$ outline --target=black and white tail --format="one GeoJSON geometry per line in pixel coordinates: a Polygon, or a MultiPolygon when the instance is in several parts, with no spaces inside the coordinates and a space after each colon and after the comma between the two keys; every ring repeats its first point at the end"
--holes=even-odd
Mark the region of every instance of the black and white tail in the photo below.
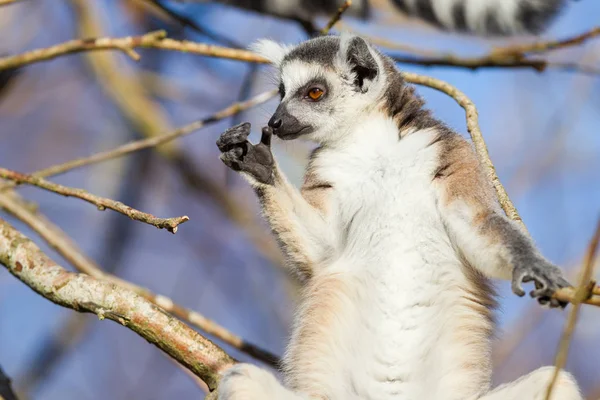
{"type": "Polygon", "coordinates": [[[564,4],[565,0],[392,0],[399,9],[409,16],[424,20],[446,30],[478,34],[487,36],[496,35],[535,34],[542,32],[560,11],[564,4]]]}

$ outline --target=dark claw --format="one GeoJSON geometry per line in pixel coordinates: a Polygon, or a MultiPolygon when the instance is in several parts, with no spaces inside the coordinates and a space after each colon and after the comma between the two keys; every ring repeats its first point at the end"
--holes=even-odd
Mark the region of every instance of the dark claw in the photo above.
{"type": "Polygon", "coordinates": [[[513,274],[513,279],[511,284],[513,293],[515,293],[517,296],[522,297],[526,294],[521,284],[524,280],[525,275],[524,274],[520,275],[518,275],[516,271],[513,274]]]}
{"type": "Polygon", "coordinates": [[[557,267],[542,260],[535,260],[529,265],[516,267],[513,273],[512,288],[513,292],[519,296],[523,296],[525,292],[522,287],[522,283],[534,281],[535,289],[529,292],[530,296],[537,299],[540,304],[547,305],[552,308],[564,307],[568,304],[552,297],[555,291],[563,287],[567,287],[572,286],[562,277],[562,271],[557,267]]]}

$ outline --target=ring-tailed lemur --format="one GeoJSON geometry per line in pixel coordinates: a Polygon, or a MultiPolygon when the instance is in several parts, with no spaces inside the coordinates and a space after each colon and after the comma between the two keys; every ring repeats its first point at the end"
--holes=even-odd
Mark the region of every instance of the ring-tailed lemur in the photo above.
{"type": "MultiPolygon", "coordinates": [[[[560,269],[546,260],[519,226],[505,216],[469,142],[433,117],[390,60],[358,37],[330,36],[312,39],[290,48],[268,41],[259,42],[254,49],[278,66],[281,102],[256,145],[247,141],[251,126],[247,122],[227,130],[217,141],[223,163],[244,175],[259,196],[264,214],[282,246],[292,268],[303,278],[305,287],[284,361],[285,386],[270,373],[250,364],[239,364],[225,373],[219,386],[219,400],[290,400],[294,399],[343,400],[542,400],[553,368],[543,368],[509,384],[490,391],[490,337],[493,331],[494,294],[487,278],[511,279],[514,293],[523,296],[522,282],[536,282],[531,295],[550,307],[565,306],[550,297],[556,289],[568,285],[560,269]],[[291,185],[279,169],[270,150],[271,134],[287,141],[301,136],[321,144],[312,155],[301,192],[291,185]]],[[[581,400],[577,385],[568,373],[561,372],[553,400],[581,400]]]]}
{"type": "MultiPolygon", "coordinates": [[[[567,0],[392,0],[398,10],[408,16],[422,20],[443,29],[454,31],[472,33],[483,35],[508,35],[528,33],[536,34],[542,32],[560,12],[567,0]]],[[[281,17],[305,21],[311,21],[318,16],[330,16],[343,4],[343,0],[216,0],[222,3],[231,5],[281,17]]],[[[354,0],[348,11],[350,14],[366,19],[370,16],[369,0],[354,0]]],[[[190,2],[203,0],[185,0],[190,2]]]]}

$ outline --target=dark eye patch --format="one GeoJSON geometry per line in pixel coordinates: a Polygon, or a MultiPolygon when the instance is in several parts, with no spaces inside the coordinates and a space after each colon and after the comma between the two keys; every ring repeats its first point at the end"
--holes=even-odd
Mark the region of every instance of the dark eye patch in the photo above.
{"type": "Polygon", "coordinates": [[[304,98],[308,90],[313,87],[319,87],[325,92],[324,96],[327,96],[329,93],[329,87],[325,78],[315,78],[307,83],[296,90],[295,95],[297,97],[304,98]]]}

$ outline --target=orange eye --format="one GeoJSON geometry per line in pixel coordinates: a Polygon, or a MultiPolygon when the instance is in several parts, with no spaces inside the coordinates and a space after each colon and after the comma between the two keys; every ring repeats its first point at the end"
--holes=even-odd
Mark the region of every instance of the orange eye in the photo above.
{"type": "Polygon", "coordinates": [[[324,93],[325,92],[321,89],[316,87],[312,88],[308,91],[308,97],[314,101],[317,101],[321,99],[324,93]]]}

